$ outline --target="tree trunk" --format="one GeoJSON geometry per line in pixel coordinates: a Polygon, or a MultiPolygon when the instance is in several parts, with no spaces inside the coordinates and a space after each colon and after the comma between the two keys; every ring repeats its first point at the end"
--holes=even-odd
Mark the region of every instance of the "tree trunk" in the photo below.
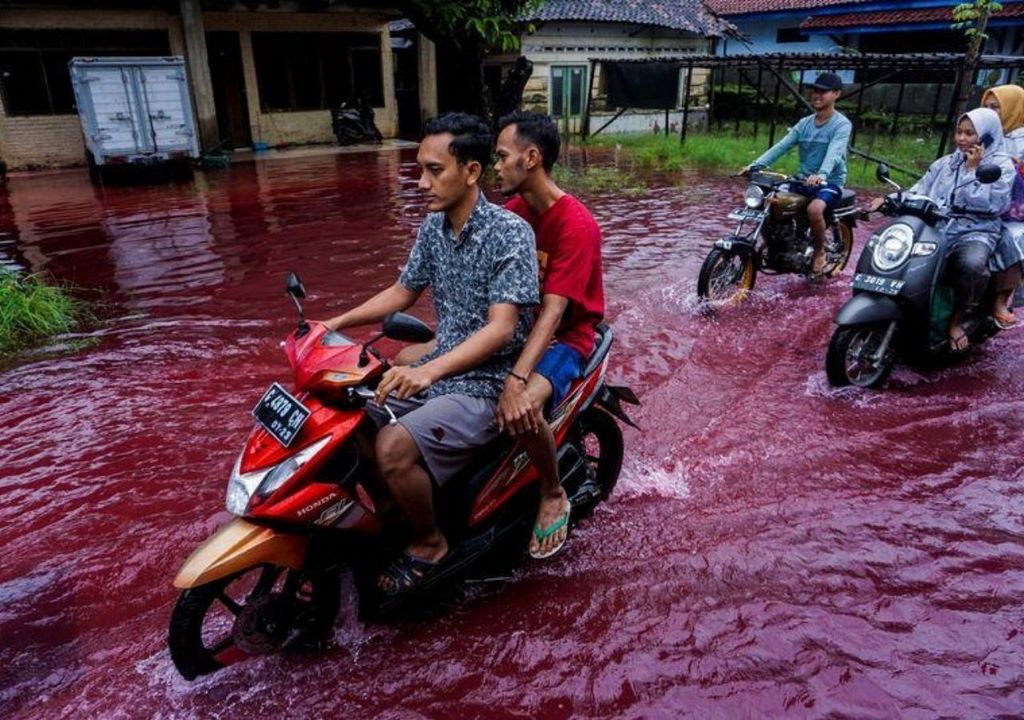
{"type": "Polygon", "coordinates": [[[532,74],[534,64],[524,56],[520,56],[504,81],[502,85],[494,112],[493,124],[497,124],[498,120],[503,116],[521,109],[523,94],[527,83],[532,74]]]}
{"type": "Polygon", "coordinates": [[[991,10],[990,6],[986,5],[979,13],[975,27],[976,31],[973,36],[965,54],[963,71],[955,108],[954,121],[958,119],[966,112],[968,103],[974,91],[977,79],[979,59],[986,39],[985,33],[991,10]]]}

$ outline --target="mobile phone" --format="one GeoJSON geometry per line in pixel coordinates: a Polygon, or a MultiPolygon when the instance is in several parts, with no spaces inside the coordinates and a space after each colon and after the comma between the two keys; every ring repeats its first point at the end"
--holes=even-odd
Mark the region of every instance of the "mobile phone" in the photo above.
{"type": "Polygon", "coordinates": [[[994,139],[991,133],[987,132],[984,132],[979,139],[980,144],[986,149],[990,147],[994,143],[994,139]]]}

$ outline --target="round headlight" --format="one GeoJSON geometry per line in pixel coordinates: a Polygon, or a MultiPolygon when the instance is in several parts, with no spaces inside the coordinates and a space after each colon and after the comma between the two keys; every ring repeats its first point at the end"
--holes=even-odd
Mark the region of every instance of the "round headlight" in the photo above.
{"type": "Polygon", "coordinates": [[[746,189],[744,195],[744,202],[747,208],[756,209],[762,206],[764,198],[764,192],[758,185],[749,185],[746,189]]]}
{"type": "Polygon", "coordinates": [[[886,228],[879,237],[873,251],[872,262],[876,269],[880,271],[890,271],[898,267],[905,262],[910,255],[913,246],[914,232],[910,226],[902,223],[896,223],[886,228]]]}

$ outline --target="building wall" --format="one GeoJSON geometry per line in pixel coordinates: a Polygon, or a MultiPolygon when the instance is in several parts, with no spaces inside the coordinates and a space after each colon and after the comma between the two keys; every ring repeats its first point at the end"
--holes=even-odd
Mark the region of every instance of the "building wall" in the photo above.
{"type": "MultiPolygon", "coordinates": [[[[746,20],[742,16],[726,18],[736,26],[742,34],[748,37],[750,42],[749,46],[735,39],[724,39],[718,43],[718,54],[730,55],[785,53],[824,53],[831,54],[840,52],[841,47],[830,35],[808,35],[805,42],[778,43],[776,39],[779,29],[797,28],[807,15],[795,15],[787,18],[760,17],[746,20]]],[[[850,41],[855,45],[856,39],[850,41]]]]}
{"type": "MultiPolygon", "coordinates": [[[[84,146],[78,114],[8,117],[0,102],[0,155],[11,169],[25,169],[83,164],[85,160],[84,146]]],[[[0,27],[11,30],[27,29],[136,30],[154,30],[168,32],[169,47],[173,54],[184,54],[184,44],[180,23],[164,12],[153,10],[126,10],[116,11],[94,10],[9,9],[0,14],[0,27]]]]}
{"type": "Polygon", "coordinates": [[[252,32],[380,32],[384,107],[375,108],[375,122],[385,138],[397,135],[397,106],[394,89],[393,60],[387,23],[371,17],[348,13],[221,13],[209,12],[203,14],[206,31],[241,30],[240,39],[251,131],[254,142],[263,142],[273,145],[286,143],[298,144],[336,141],[331,130],[330,110],[263,113],[261,106],[252,46],[252,32]]]}
{"type": "MultiPolygon", "coordinates": [[[[329,111],[261,113],[251,40],[252,31],[301,32],[376,32],[380,33],[384,106],[375,109],[377,125],[385,137],[395,136],[397,129],[397,108],[394,90],[390,37],[385,19],[346,11],[326,13],[266,12],[203,13],[205,31],[239,31],[248,106],[253,139],[271,144],[334,142],[329,111]]],[[[0,155],[12,170],[79,165],[86,162],[78,114],[7,117],[0,102],[0,155]]],[[[37,9],[8,9],[0,13],[0,29],[156,30],[167,32],[171,54],[185,55],[185,46],[180,17],[157,10],[113,10],[41,8],[37,9]]]]}
{"type": "MultiPolygon", "coordinates": [[[[546,113],[551,111],[549,90],[551,65],[590,65],[590,60],[596,60],[593,66],[592,91],[589,126],[591,131],[601,127],[616,113],[615,109],[606,108],[606,97],[603,88],[600,60],[625,60],[709,53],[710,43],[707,38],[687,33],[654,30],[626,24],[570,22],[548,22],[537,28],[536,32],[522,37],[522,53],[534,63],[533,72],[524,90],[524,107],[546,113]]],[[[604,132],[646,132],[664,128],[664,112],[632,110],[617,119],[604,132]]],[[[689,125],[702,123],[702,108],[706,108],[709,70],[694,67],[690,95],[691,109],[689,125]]],[[[679,128],[682,120],[682,112],[670,115],[670,127],[679,128]]],[[[577,133],[581,128],[579,122],[574,122],[569,129],[577,133]]]]}

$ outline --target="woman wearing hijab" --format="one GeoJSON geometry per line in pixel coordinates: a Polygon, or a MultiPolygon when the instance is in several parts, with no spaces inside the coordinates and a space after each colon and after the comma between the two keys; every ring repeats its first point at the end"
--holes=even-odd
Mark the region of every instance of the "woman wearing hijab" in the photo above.
{"type": "MultiPolygon", "coordinates": [[[[995,294],[993,317],[998,325],[1005,329],[1017,323],[1011,308],[1013,294],[1021,283],[1024,254],[1024,223],[1018,219],[1004,217],[1004,232],[990,263],[990,269],[994,272],[995,294]]],[[[982,106],[999,113],[1005,138],[1004,149],[1011,157],[1019,174],[1024,160],[1024,88],[1016,85],[1002,85],[987,90],[982,97],[982,106]]],[[[1017,183],[1024,183],[1024,178],[1016,178],[1017,183]]]]}
{"type": "Polygon", "coordinates": [[[989,261],[1002,233],[1001,215],[1009,204],[1014,167],[1003,147],[1004,139],[999,114],[987,108],[978,108],[965,113],[958,121],[955,132],[957,150],[937,160],[931,165],[923,178],[910,188],[909,192],[928,196],[941,208],[949,208],[950,218],[940,229],[949,240],[950,256],[946,271],[952,274],[955,300],[955,307],[948,330],[951,349],[959,352],[967,349],[969,342],[963,327],[964,316],[982,302],[990,278],[989,261]],[[1001,166],[1002,174],[999,180],[990,184],[982,184],[975,177],[976,170],[981,164],[1001,166]]]}

